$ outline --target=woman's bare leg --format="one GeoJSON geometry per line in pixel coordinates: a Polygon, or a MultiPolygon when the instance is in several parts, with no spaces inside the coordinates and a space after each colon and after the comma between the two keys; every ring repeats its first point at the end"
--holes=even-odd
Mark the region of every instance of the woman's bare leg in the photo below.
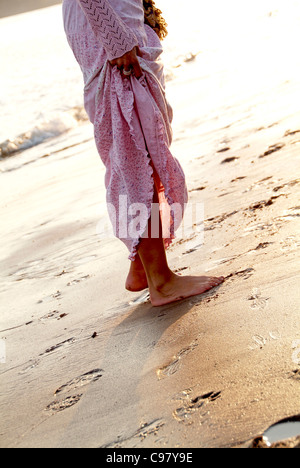
{"type": "Polygon", "coordinates": [[[131,262],[130,270],[126,281],[126,288],[128,291],[135,292],[141,291],[148,288],[148,282],[146,274],[142,263],[140,258],[138,254],[137,254],[134,262],[131,262]]]}
{"type": "MultiPolygon", "coordinates": [[[[131,262],[130,270],[127,278],[125,287],[128,291],[133,292],[137,292],[142,291],[148,288],[148,282],[146,273],[142,262],[138,253],[137,254],[134,262],[131,262]]],[[[158,206],[159,202],[158,192],[163,189],[156,171],[151,161],[151,165],[153,169],[153,182],[155,187],[154,192],[153,203],[158,206]]],[[[149,223],[146,230],[145,236],[151,236],[151,221],[149,223]]],[[[161,226],[159,226],[159,233],[161,233],[161,226]]]]}
{"type": "MultiPolygon", "coordinates": [[[[224,282],[224,278],[200,276],[179,276],[173,273],[169,268],[163,239],[161,221],[160,222],[158,238],[151,238],[150,235],[143,238],[140,243],[138,252],[140,261],[144,268],[150,293],[151,301],[153,306],[160,306],[178,301],[193,296],[200,295],[224,282]]],[[[152,219],[156,221],[157,217],[153,214],[149,222],[148,232],[151,233],[151,229],[152,219]]],[[[155,193],[154,202],[158,203],[158,197],[157,190],[155,187],[155,193]]]]}

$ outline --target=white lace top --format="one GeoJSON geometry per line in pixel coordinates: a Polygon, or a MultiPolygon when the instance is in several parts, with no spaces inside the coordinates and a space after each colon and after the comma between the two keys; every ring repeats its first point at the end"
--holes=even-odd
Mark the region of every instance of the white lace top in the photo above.
{"type": "Polygon", "coordinates": [[[142,40],[146,41],[146,36],[144,26],[144,17],[143,0],[77,0],[85,15],[95,35],[102,43],[106,50],[110,60],[121,56],[130,50],[142,40]],[[139,38],[136,37],[138,34],[139,38]]]}

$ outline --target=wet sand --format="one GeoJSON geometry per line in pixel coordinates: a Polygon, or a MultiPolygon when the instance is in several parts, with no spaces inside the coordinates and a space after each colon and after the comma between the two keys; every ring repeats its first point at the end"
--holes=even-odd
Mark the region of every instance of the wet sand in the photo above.
{"type": "MultiPolygon", "coordinates": [[[[7,362],[1,365],[1,447],[194,447],[235,446],[253,438],[278,420],[299,412],[299,370],[292,345],[299,342],[299,145],[299,114],[275,122],[267,117],[264,128],[258,128],[255,119],[229,124],[236,119],[228,118],[226,150],[223,146],[224,126],[206,135],[208,145],[219,149],[206,154],[189,143],[194,157],[186,165],[192,201],[206,202],[205,245],[199,250],[185,250],[184,242],[171,248],[171,265],[185,273],[201,274],[205,272],[226,276],[226,284],[208,294],[158,309],[153,309],[149,303],[128,305],[138,296],[123,291],[127,271],[126,252],[118,241],[98,239],[95,229],[98,220],[99,201],[104,200],[102,181],[104,173],[95,151],[89,125],[80,129],[81,135],[73,135],[73,144],[85,131],[87,142],[28,164],[30,152],[2,164],[2,185],[8,199],[1,201],[1,216],[3,228],[1,247],[2,268],[1,301],[2,305],[0,338],[6,340],[7,362]]],[[[177,153],[186,142],[184,136],[177,143],[177,153]]]]}
{"type": "MultiPolygon", "coordinates": [[[[169,83],[169,95],[175,111],[173,152],[181,160],[187,175],[191,202],[205,205],[205,242],[201,248],[191,248],[189,243],[178,241],[169,251],[171,266],[185,274],[209,274],[226,276],[225,285],[204,295],[160,308],[153,308],[141,295],[124,292],[124,285],[129,266],[126,250],[118,240],[98,238],[96,227],[105,210],[104,171],[95,149],[91,125],[86,124],[59,138],[40,145],[38,159],[35,148],[1,162],[1,187],[5,197],[0,200],[2,235],[0,246],[1,266],[1,308],[0,339],[6,343],[6,364],[0,364],[0,447],[143,447],[170,448],[247,446],[275,422],[299,414],[299,352],[300,344],[299,309],[300,296],[299,283],[299,182],[300,113],[293,110],[298,89],[292,81],[244,99],[232,100],[230,106],[221,105],[204,119],[199,119],[193,103],[200,100],[201,87],[195,81],[190,83],[192,100],[185,98],[186,83],[169,83]]],[[[197,246],[197,234],[192,241],[197,246]]]]}
{"type": "Polygon", "coordinates": [[[0,9],[0,18],[2,18],[31,11],[37,9],[44,8],[61,3],[62,0],[13,0],[13,2],[10,0],[1,0],[0,9]]]}

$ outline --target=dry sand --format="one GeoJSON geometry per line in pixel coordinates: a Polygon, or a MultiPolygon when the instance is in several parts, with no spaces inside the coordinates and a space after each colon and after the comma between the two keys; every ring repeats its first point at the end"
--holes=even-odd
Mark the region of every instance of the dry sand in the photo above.
{"type": "Polygon", "coordinates": [[[0,447],[233,447],[245,444],[279,420],[299,413],[299,302],[299,236],[300,113],[291,112],[289,104],[296,100],[295,87],[288,83],[245,100],[234,100],[229,108],[219,108],[204,121],[199,121],[188,99],[183,103],[178,96],[178,85],[170,85],[169,94],[177,115],[173,153],[182,159],[188,180],[191,202],[205,202],[205,242],[203,248],[192,250],[183,242],[174,245],[169,254],[172,267],[184,273],[225,275],[226,281],[223,286],[203,296],[154,310],[149,303],[131,302],[141,296],[123,291],[128,268],[127,253],[119,240],[99,239],[96,229],[105,195],[103,184],[104,170],[98,160],[90,126],[86,124],[60,139],[40,145],[40,158],[35,160],[36,149],[1,162],[1,211],[2,241],[0,247],[2,280],[0,339],[5,340],[7,355],[6,364],[0,364],[0,447]]]}

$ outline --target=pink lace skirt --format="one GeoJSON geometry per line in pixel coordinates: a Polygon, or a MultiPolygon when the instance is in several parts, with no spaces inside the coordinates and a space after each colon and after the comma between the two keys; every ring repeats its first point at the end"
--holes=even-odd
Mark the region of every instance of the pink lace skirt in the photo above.
{"type": "MultiPolygon", "coordinates": [[[[73,35],[69,37],[69,41],[85,75],[85,106],[95,129],[95,141],[101,158],[106,167],[106,184],[108,209],[115,235],[124,242],[130,253],[130,259],[134,260],[142,236],[147,229],[154,197],[154,182],[159,188],[159,198],[165,243],[167,248],[174,238],[176,229],[180,226],[188,197],[184,173],[179,163],[170,152],[172,137],[171,123],[172,119],[172,110],[166,99],[164,81],[163,65],[157,59],[161,52],[161,45],[154,31],[146,25],[148,40],[147,46],[141,45],[142,56],[140,63],[144,73],[139,81],[133,76],[127,78],[106,60],[100,71],[92,76],[85,68],[84,63],[88,63],[90,68],[93,58],[93,47],[85,49],[86,39],[82,41],[73,35]]],[[[95,61],[99,59],[99,50],[95,55],[95,61]]]]}

